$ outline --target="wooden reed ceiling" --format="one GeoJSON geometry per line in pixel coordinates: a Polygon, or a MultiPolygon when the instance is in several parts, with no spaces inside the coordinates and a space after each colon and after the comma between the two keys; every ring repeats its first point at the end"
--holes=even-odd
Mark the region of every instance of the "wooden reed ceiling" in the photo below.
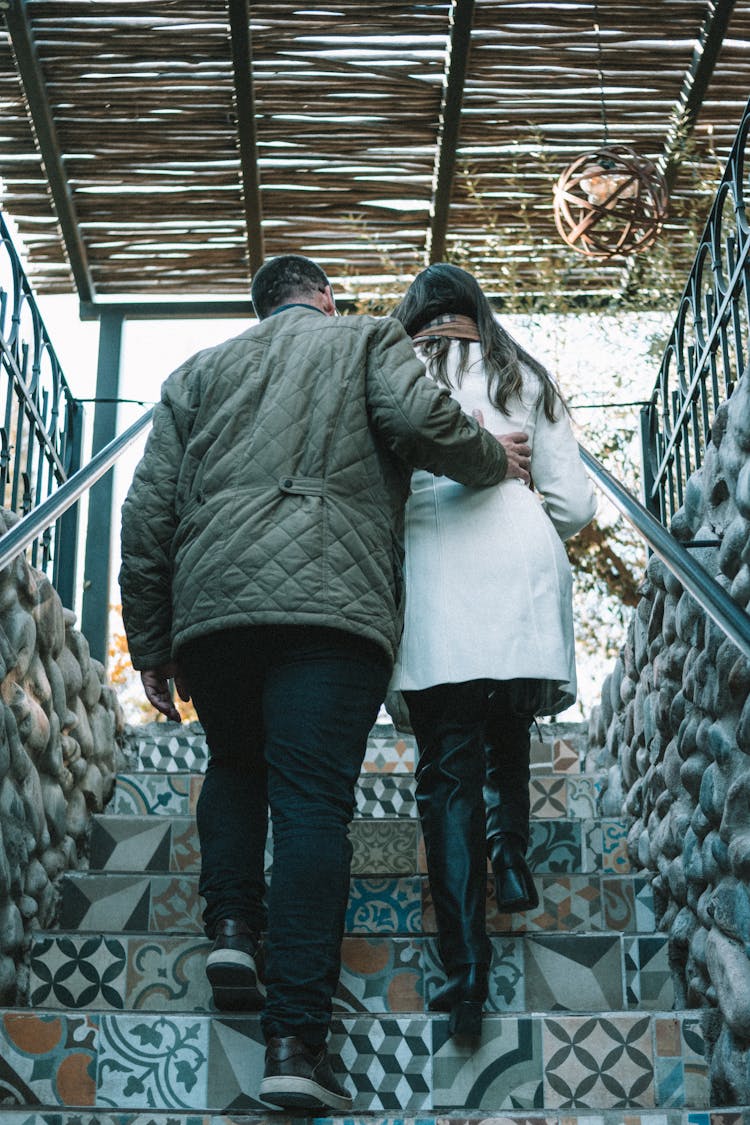
{"type": "Polygon", "coordinates": [[[252,269],[262,257],[295,251],[323,263],[340,293],[389,291],[432,259],[449,257],[478,271],[494,292],[610,295],[622,289],[625,262],[590,263],[563,245],[553,227],[551,189],[563,166],[607,136],[665,164],[674,184],[671,219],[661,241],[684,272],[692,259],[696,224],[705,213],[750,91],[750,0],[605,0],[430,2],[355,0],[303,5],[285,0],[249,4],[244,0],[0,0],[0,206],[16,220],[35,288],[44,293],[76,291],[86,303],[118,298],[246,298],[252,269]],[[669,138],[677,122],[689,133],[696,121],[690,165],[678,166],[679,150],[669,138]]]}

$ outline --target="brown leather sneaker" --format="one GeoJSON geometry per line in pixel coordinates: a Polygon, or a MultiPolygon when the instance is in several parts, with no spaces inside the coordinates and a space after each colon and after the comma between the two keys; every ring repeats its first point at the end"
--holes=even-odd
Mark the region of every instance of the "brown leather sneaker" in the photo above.
{"type": "Polygon", "coordinates": [[[252,932],[245,922],[232,919],[225,919],[218,922],[215,939],[206,961],[206,974],[211,985],[215,1007],[222,1011],[259,1011],[264,1004],[265,990],[262,980],[262,953],[258,935],[252,932]]]}
{"type": "Polygon", "coordinates": [[[315,1109],[328,1108],[347,1113],[352,1107],[352,1097],[334,1076],[325,1046],[317,1050],[309,1047],[297,1036],[273,1038],[269,1040],[266,1049],[265,1075],[260,1084],[260,1099],[271,1104],[290,1109],[315,1109]]]}

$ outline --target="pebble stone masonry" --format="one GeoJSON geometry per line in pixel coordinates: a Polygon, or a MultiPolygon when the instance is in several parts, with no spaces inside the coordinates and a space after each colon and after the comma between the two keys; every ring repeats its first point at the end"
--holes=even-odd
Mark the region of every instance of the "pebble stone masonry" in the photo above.
{"type": "MultiPolygon", "coordinates": [[[[609,815],[624,810],[636,817],[627,843],[632,864],[651,873],[658,927],[669,935],[669,953],[678,1007],[702,1008],[714,1104],[750,1105],[750,664],[656,557],[652,556],[623,650],[603,685],[601,702],[590,715],[590,763],[609,770],[602,812],[609,815]]],[[[750,378],[746,372],[731,396],[717,411],[702,467],[689,478],[683,503],[670,527],[681,541],[721,539],[720,548],[694,548],[694,554],[743,609],[750,608],[750,378]]]]}
{"type": "MultiPolygon", "coordinates": [[[[57,907],[56,878],[64,871],[85,866],[86,840],[91,814],[102,811],[112,793],[117,769],[124,763],[122,713],[101,664],[91,659],[86,639],[74,627],[75,615],[64,607],[47,577],[29,566],[22,556],[0,572],[0,1004],[14,1004],[24,992],[27,968],[22,961],[30,930],[51,924],[57,907]]],[[[16,519],[9,512],[0,512],[0,532],[7,530],[16,519]]]]}

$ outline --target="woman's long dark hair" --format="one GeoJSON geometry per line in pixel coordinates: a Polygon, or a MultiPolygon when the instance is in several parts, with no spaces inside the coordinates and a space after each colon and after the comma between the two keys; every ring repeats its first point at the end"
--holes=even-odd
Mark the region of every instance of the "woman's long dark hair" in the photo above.
{"type": "MultiPolygon", "coordinates": [[[[449,314],[462,314],[476,321],[487,380],[487,390],[490,401],[504,414],[509,414],[507,403],[512,396],[520,393],[523,383],[522,366],[529,367],[540,380],[539,400],[549,421],[555,421],[557,404],[566,409],[564,400],[547,370],[515,341],[496,320],[489,302],[475,278],[465,270],[447,263],[438,263],[430,266],[417,276],[391,315],[400,321],[409,335],[413,336],[438,316],[449,314]]],[[[447,371],[447,356],[452,340],[443,336],[419,341],[426,354],[430,373],[441,384],[452,387],[447,371]]],[[[469,341],[460,340],[460,354],[456,377],[459,387],[469,363],[469,341]]]]}

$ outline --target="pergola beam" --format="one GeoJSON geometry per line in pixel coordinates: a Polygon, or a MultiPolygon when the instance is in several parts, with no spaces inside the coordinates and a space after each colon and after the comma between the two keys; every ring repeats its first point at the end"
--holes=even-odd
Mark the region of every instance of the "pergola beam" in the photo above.
{"type": "Polygon", "coordinates": [[[40,152],[67,255],[79,297],[84,301],[92,301],[95,296],[95,289],[75,207],[65,170],[52,112],[27,10],[25,0],[7,0],[4,5],[6,23],[40,152]]]}
{"type": "Polygon", "coordinates": [[[690,67],[686,75],[659,163],[659,169],[663,172],[669,191],[674,185],[687,142],[694,129],[713,74],[735,5],[736,0],[710,0],[707,15],[697,43],[694,49],[690,67]]]}
{"type": "Polygon", "coordinates": [[[229,10],[231,43],[237,116],[237,128],[240,156],[244,206],[249,261],[251,276],[255,273],[264,261],[263,235],[261,225],[262,218],[255,115],[255,103],[253,87],[249,0],[229,0],[229,10]]]}
{"type": "MultiPolygon", "coordinates": [[[[723,41],[727,31],[736,0],[709,0],[708,11],[691,59],[673,115],[662,152],[656,165],[663,174],[670,194],[675,184],[688,141],[693,132],[716,65],[723,41]]],[[[637,258],[631,258],[625,267],[619,299],[626,301],[634,295],[639,286],[642,274],[642,262],[637,258]]]]}
{"type": "Polygon", "coordinates": [[[474,0],[453,0],[451,12],[451,24],[434,172],[430,228],[428,234],[426,252],[428,263],[444,260],[449,212],[455,174],[456,157],[474,11],[474,0]]]}

